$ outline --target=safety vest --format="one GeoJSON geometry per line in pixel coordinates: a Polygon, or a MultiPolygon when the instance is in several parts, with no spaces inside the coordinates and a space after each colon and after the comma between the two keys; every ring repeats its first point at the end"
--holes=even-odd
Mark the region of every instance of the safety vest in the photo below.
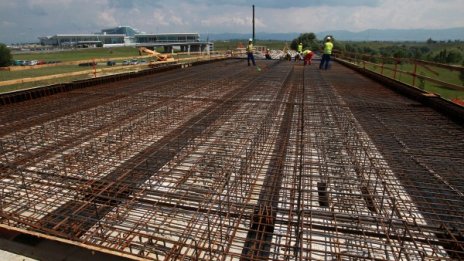
{"type": "Polygon", "coordinates": [[[329,41],[325,43],[324,46],[324,54],[331,54],[332,52],[333,47],[333,43],[332,43],[329,41]]]}
{"type": "Polygon", "coordinates": [[[248,53],[252,53],[253,51],[253,45],[252,43],[248,44],[247,48],[246,49],[246,50],[248,53]]]}
{"type": "Polygon", "coordinates": [[[305,50],[303,53],[304,56],[308,55],[306,54],[313,52],[310,50],[305,50]]]}
{"type": "Polygon", "coordinates": [[[303,49],[303,45],[301,44],[299,44],[297,50],[297,51],[301,53],[303,49]]]}

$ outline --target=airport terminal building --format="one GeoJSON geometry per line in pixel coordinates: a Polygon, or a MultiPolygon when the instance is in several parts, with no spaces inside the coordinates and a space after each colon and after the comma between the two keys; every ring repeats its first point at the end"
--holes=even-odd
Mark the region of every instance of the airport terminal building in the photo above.
{"type": "Polygon", "coordinates": [[[61,48],[72,47],[106,47],[125,46],[146,47],[150,48],[163,47],[166,52],[170,52],[174,49],[178,49],[181,51],[191,51],[195,52],[200,51],[208,51],[213,49],[213,43],[206,41],[201,41],[199,33],[178,33],[156,34],[147,34],[136,29],[126,26],[118,26],[118,27],[100,30],[102,32],[91,34],[57,34],[52,36],[40,37],[39,36],[40,44],[46,46],[52,46],[61,48]]]}

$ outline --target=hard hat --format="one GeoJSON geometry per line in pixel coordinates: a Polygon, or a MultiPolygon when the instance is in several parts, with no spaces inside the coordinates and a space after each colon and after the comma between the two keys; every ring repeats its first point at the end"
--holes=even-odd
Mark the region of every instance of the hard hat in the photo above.
{"type": "Polygon", "coordinates": [[[331,37],[329,36],[328,35],[327,40],[331,40],[331,37]]]}
{"type": "Polygon", "coordinates": [[[251,38],[249,38],[249,42],[252,42],[254,40],[251,38]]]}

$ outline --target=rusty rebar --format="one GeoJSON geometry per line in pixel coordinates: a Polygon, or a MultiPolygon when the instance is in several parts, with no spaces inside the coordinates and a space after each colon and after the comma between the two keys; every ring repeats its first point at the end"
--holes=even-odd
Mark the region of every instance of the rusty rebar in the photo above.
{"type": "Polygon", "coordinates": [[[383,260],[463,259],[464,204],[462,175],[464,150],[464,131],[432,110],[424,108],[377,86],[372,91],[366,79],[351,75],[336,65],[329,71],[319,71],[314,67],[275,61],[263,61],[261,72],[248,68],[240,61],[232,60],[74,90],[2,107],[0,114],[0,224],[13,228],[20,228],[82,243],[139,258],[158,260],[342,260],[360,259],[383,260]],[[447,135],[438,136],[437,127],[447,135]]]}

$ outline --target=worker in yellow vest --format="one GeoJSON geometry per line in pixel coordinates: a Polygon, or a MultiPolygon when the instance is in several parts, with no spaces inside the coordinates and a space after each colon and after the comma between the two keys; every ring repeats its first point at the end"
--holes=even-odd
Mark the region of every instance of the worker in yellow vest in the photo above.
{"type": "Polygon", "coordinates": [[[256,65],[253,53],[253,39],[250,38],[248,44],[246,48],[247,58],[248,66],[250,66],[250,59],[255,67],[256,65]]]}
{"type": "Polygon", "coordinates": [[[324,44],[324,48],[323,53],[319,67],[319,69],[323,69],[323,67],[326,71],[328,68],[332,52],[333,46],[332,40],[330,36],[328,36],[324,44]]]}
{"type": "Polygon", "coordinates": [[[302,54],[303,49],[303,45],[302,42],[300,42],[297,47],[297,55],[295,57],[295,61],[297,61],[297,59],[303,59],[302,54]]]}

